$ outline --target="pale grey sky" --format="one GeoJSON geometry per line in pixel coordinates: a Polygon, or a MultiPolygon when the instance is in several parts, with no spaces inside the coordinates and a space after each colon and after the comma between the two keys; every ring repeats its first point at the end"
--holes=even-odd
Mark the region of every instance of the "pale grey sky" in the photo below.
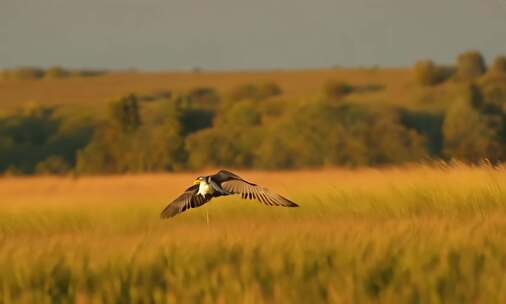
{"type": "Polygon", "coordinates": [[[340,66],[406,66],[421,58],[431,58],[440,63],[452,63],[456,55],[465,50],[478,49],[490,60],[498,54],[506,54],[506,0],[249,0],[4,0],[0,0],[0,68],[24,65],[48,66],[56,64],[71,67],[166,69],[188,69],[199,67],[206,69],[293,68],[340,66]]]}

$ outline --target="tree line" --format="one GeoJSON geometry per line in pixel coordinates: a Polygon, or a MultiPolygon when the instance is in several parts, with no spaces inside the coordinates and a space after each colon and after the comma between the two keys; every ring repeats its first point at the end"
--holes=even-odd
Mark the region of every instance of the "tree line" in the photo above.
{"type": "Polygon", "coordinates": [[[53,66],[46,69],[35,67],[20,67],[9,69],[5,69],[0,71],[0,80],[28,80],[51,79],[59,79],[73,77],[92,77],[104,75],[108,72],[104,70],[88,69],[75,70],[66,69],[60,66],[53,66]]]}
{"type": "Polygon", "coordinates": [[[71,119],[56,114],[56,107],[34,107],[0,118],[0,172],[7,174],[67,174],[110,174],[132,172],[156,172],[219,167],[277,169],[289,169],[328,166],[374,166],[418,161],[456,159],[474,163],[486,159],[493,163],[506,161],[506,60],[500,56],[489,69],[478,52],[469,52],[459,56],[456,67],[441,67],[426,61],[417,63],[413,68],[413,81],[422,87],[439,85],[447,81],[455,81],[462,89],[460,95],[444,109],[414,110],[404,106],[365,105],[348,101],[346,96],[360,90],[382,90],[380,86],[357,87],[343,82],[330,81],[322,87],[321,94],[308,101],[286,100],[280,97],[283,89],[274,82],[243,85],[222,94],[209,87],[199,87],[180,94],[163,94],[153,97],[131,94],[112,101],[108,107],[106,118],[81,120],[71,119]]]}

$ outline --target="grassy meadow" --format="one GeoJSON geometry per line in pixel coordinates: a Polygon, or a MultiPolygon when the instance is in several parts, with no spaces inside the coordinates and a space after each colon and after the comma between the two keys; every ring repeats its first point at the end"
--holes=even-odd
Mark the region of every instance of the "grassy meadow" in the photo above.
{"type": "Polygon", "coordinates": [[[241,171],[240,175],[287,196],[300,204],[298,209],[269,207],[250,201],[242,201],[237,197],[222,198],[168,220],[159,220],[159,211],[203,172],[173,174],[81,177],[3,177],[0,182],[0,303],[372,303],[501,303],[506,297],[506,168],[485,166],[470,167],[461,165],[419,166],[378,169],[332,169],[284,172],[241,171]]]}
{"type": "Polygon", "coordinates": [[[10,113],[20,108],[36,105],[53,106],[59,107],[63,115],[77,116],[85,114],[102,115],[101,113],[111,100],[132,93],[143,95],[150,95],[168,89],[173,93],[183,93],[195,88],[210,87],[225,95],[238,86],[268,82],[274,82],[282,88],[282,94],[275,98],[281,100],[302,101],[310,101],[321,94],[322,87],[330,81],[344,82],[354,86],[358,89],[347,97],[349,102],[361,104],[374,104],[400,106],[416,109],[443,108],[462,93],[462,84],[449,82],[433,87],[423,87],[415,82],[410,68],[372,68],[337,68],[294,70],[222,71],[180,72],[115,71],[96,77],[74,77],[59,79],[25,80],[0,80],[0,112],[10,113]]]}
{"type": "Polygon", "coordinates": [[[181,92],[197,87],[212,87],[223,93],[243,84],[271,81],[278,83],[283,89],[283,98],[306,98],[319,93],[327,80],[341,80],[357,85],[378,84],[389,88],[387,95],[412,94],[404,88],[411,82],[410,69],[376,69],[372,68],[354,69],[340,69],[277,70],[239,71],[165,72],[150,72],[114,71],[98,77],[73,77],[60,79],[24,80],[10,80],[0,81],[0,107],[5,109],[16,108],[24,104],[34,102],[46,105],[95,106],[106,104],[112,99],[134,92],[140,94],[150,94],[165,89],[169,89],[175,92],[181,92]]]}

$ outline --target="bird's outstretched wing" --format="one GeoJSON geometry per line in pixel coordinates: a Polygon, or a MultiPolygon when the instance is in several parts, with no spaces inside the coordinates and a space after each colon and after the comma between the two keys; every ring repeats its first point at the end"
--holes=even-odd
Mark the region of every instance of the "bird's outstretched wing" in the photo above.
{"type": "Polygon", "coordinates": [[[208,202],[212,197],[211,195],[206,195],[206,197],[197,194],[199,186],[195,185],[186,190],[163,210],[160,215],[161,218],[169,218],[174,216],[188,209],[198,207],[208,202]]]}
{"type": "Polygon", "coordinates": [[[294,207],[298,207],[298,205],[292,201],[276,193],[272,192],[266,188],[246,181],[234,174],[228,171],[222,170],[216,174],[217,178],[217,182],[219,182],[221,187],[226,191],[235,194],[240,194],[243,199],[255,199],[267,205],[274,206],[294,207]]]}
{"type": "Polygon", "coordinates": [[[235,179],[243,180],[244,181],[242,178],[235,174],[229,171],[225,170],[221,170],[215,174],[211,177],[212,180],[218,183],[221,183],[228,180],[235,179]]]}

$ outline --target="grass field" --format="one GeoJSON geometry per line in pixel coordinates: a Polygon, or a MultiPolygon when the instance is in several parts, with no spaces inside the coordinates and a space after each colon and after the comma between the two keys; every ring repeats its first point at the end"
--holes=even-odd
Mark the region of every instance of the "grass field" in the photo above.
{"type": "Polygon", "coordinates": [[[410,68],[363,68],[359,69],[340,68],[336,69],[280,70],[265,71],[191,72],[114,72],[99,77],[74,77],[63,79],[21,80],[0,80],[0,111],[8,112],[33,103],[68,107],[68,111],[99,111],[113,99],[132,93],[148,95],[162,90],[169,90],[174,93],[180,93],[198,87],[213,87],[222,95],[241,85],[274,82],[280,86],[283,93],[279,98],[287,100],[311,100],[318,96],[327,82],[332,80],[345,82],[357,87],[357,92],[352,93],[348,98],[351,102],[399,105],[418,108],[443,106],[454,99],[462,90],[461,85],[451,82],[432,88],[423,87],[414,83],[410,68]],[[377,90],[363,90],[369,86],[377,86],[377,90]]]}
{"type": "Polygon", "coordinates": [[[311,70],[247,71],[214,72],[206,71],[197,73],[187,72],[114,72],[98,77],[77,77],[62,79],[25,80],[0,80],[0,107],[19,106],[24,102],[37,101],[43,104],[94,105],[106,102],[113,98],[132,93],[147,94],[163,89],[167,90],[182,91],[198,87],[213,87],[222,93],[232,89],[237,86],[250,83],[260,83],[268,81],[274,81],[282,87],[285,97],[291,98],[304,96],[319,92],[326,81],[333,79],[346,81],[358,85],[374,84],[398,87],[404,85],[409,78],[409,69],[312,69],[311,70]]]}
{"type": "Polygon", "coordinates": [[[288,196],[300,204],[301,208],[276,208],[234,198],[220,199],[166,221],[159,220],[158,215],[167,202],[184,189],[200,172],[189,174],[69,178],[47,177],[1,178],[0,186],[0,303],[326,303],[501,303],[506,297],[506,168],[455,166],[434,167],[416,166],[402,168],[284,172],[239,172],[242,176],[288,196]]]}

